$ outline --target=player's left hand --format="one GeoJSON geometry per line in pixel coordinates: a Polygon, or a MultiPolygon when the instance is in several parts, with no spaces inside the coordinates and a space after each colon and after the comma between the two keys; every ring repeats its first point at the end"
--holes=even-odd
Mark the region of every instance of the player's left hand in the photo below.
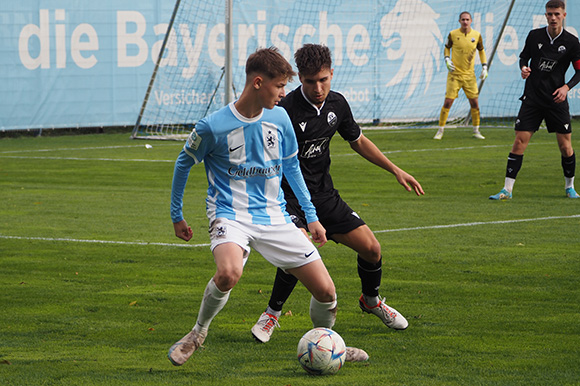
{"type": "Polygon", "coordinates": [[[308,223],[308,229],[311,235],[313,243],[318,244],[319,248],[326,244],[327,240],[326,235],[326,231],[325,229],[319,221],[313,221],[315,222],[308,223]]]}
{"type": "Polygon", "coordinates": [[[488,76],[488,74],[487,65],[483,64],[485,65],[482,65],[482,70],[480,75],[480,79],[483,80],[487,78],[488,76]]]}
{"type": "Polygon", "coordinates": [[[553,99],[555,103],[561,103],[565,101],[567,97],[567,94],[569,90],[569,86],[565,85],[555,90],[556,91],[552,94],[555,98],[553,99]]]}
{"type": "Polygon", "coordinates": [[[401,173],[395,174],[398,181],[408,192],[415,191],[416,195],[419,196],[425,194],[423,189],[419,182],[411,175],[401,170],[401,173]]]}

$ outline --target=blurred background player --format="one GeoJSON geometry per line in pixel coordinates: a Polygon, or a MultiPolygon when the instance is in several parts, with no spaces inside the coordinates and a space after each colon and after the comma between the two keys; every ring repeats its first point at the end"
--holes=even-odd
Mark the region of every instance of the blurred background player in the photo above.
{"type": "MultiPolygon", "coordinates": [[[[211,322],[227,302],[231,291],[242,275],[244,264],[252,247],[274,265],[287,271],[298,277],[311,293],[310,316],[314,327],[332,327],[335,321],[337,304],[334,284],[324,265],[316,248],[308,238],[295,227],[286,211],[280,185],[283,172],[307,215],[308,227],[314,241],[323,245],[326,241],[325,231],[318,219],[302,176],[297,158],[298,147],[292,125],[285,110],[275,105],[284,96],[286,83],[295,74],[292,67],[275,48],[257,50],[247,59],[245,87],[239,99],[200,121],[190,135],[175,164],[172,188],[171,215],[176,236],[186,241],[191,239],[192,231],[183,217],[182,207],[184,190],[191,167],[204,161],[208,182],[207,213],[210,223],[211,248],[216,266],[216,272],[206,286],[194,328],[170,348],[167,358],[176,366],[183,365],[204,342],[211,322]]],[[[356,348],[362,360],[369,359],[365,352],[356,348]]]]}
{"type": "Polygon", "coordinates": [[[520,55],[521,76],[525,81],[524,95],[520,98],[522,102],[515,124],[515,140],[507,162],[506,175],[504,188],[498,193],[489,197],[493,200],[506,200],[512,198],[512,192],[516,177],[522,165],[524,152],[533,134],[539,129],[541,123],[544,119],[549,133],[555,132],[561,155],[561,163],[565,178],[565,194],[571,198],[580,198],[574,188],[574,181],[576,160],[571,141],[571,124],[567,94],[580,80],[580,41],[562,27],[566,15],[564,1],[547,1],[545,8],[548,26],[532,30],[527,36],[524,48],[520,55]],[[567,84],[565,81],[565,75],[571,63],[576,72],[567,84]]]}
{"type": "MultiPolygon", "coordinates": [[[[357,252],[358,270],[362,285],[362,294],[359,300],[359,306],[363,311],[378,316],[386,326],[398,330],[407,328],[408,322],[402,315],[378,297],[382,274],[381,246],[368,226],[342,199],[335,188],[329,171],[331,162],[329,145],[332,137],[337,132],[350,143],[351,148],[370,162],[393,174],[404,188],[421,196],[425,192],[415,178],[395,165],[365,136],[353,117],[349,104],[341,94],[330,90],[333,74],[331,54],[328,47],[315,44],[306,44],[295,53],[295,61],[298,69],[301,86],[288,94],[279,104],[286,109],[291,119],[298,142],[300,167],[320,220],[326,230],[328,238],[345,245],[357,252]]],[[[281,313],[282,307],[296,285],[296,277],[278,268],[268,307],[251,330],[254,336],[260,343],[269,341],[281,313]]],[[[282,185],[287,203],[287,209],[298,227],[305,229],[305,217],[287,183],[283,181],[282,185]]]]}
{"type": "Polygon", "coordinates": [[[447,121],[451,107],[454,101],[458,96],[459,89],[463,90],[470,103],[474,138],[486,139],[479,131],[480,117],[480,113],[478,101],[478,87],[474,71],[475,55],[476,49],[479,53],[479,57],[482,64],[482,70],[480,78],[484,79],[488,76],[487,68],[487,64],[482,37],[479,32],[471,28],[472,18],[470,12],[462,12],[459,17],[460,28],[450,32],[444,49],[445,63],[449,71],[447,79],[445,99],[440,113],[439,124],[439,128],[433,139],[439,140],[443,137],[445,125],[447,121]]]}

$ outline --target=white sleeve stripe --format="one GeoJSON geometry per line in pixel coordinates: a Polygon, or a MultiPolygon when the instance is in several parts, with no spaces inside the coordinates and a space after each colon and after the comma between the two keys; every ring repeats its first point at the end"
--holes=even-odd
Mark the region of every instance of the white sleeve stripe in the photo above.
{"type": "Polygon", "coordinates": [[[184,150],[186,154],[190,156],[190,157],[194,159],[195,163],[196,164],[200,163],[200,162],[193,153],[190,152],[187,148],[188,147],[184,147],[184,150]]]}
{"type": "Polygon", "coordinates": [[[297,151],[292,154],[288,156],[283,158],[283,160],[289,159],[297,155],[298,153],[298,151],[297,151]]]}

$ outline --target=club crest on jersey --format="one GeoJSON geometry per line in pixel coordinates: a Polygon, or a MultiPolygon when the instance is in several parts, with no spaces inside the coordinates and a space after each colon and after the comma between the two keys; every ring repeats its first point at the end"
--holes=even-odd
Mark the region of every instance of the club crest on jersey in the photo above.
{"type": "Polygon", "coordinates": [[[271,130],[269,130],[267,135],[266,138],[266,144],[268,148],[274,148],[276,144],[276,138],[273,134],[271,130]]]}
{"type": "Polygon", "coordinates": [[[539,66],[538,66],[541,71],[550,72],[554,69],[557,63],[557,61],[551,59],[545,58],[541,58],[540,61],[539,66]]]}
{"type": "Polygon", "coordinates": [[[187,147],[197,150],[202,140],[202,138],[198,135],[197,134],[195,129],[193,129],[193,130],[190,134],[187,140],[187,147]]]}
{"type": "Polygon", "coordinates": [[[564,46],[559,46],[558,48],[558,52],[561,54],[565,53],[566,51],[566,47],[564,46]]]}
{"type": "Polygon", "coordinates": [[[331,112],[328,113],[327,117],[327,121],[330,127],[332,127],[336,125],[338,119],[335,113],[331,111],[331,112]]]}
{"type": "Polygon", "coordinates": [[[472,37],[471,40],[472,44],[473,43],[475,42],[475,38],[472,37]]]}

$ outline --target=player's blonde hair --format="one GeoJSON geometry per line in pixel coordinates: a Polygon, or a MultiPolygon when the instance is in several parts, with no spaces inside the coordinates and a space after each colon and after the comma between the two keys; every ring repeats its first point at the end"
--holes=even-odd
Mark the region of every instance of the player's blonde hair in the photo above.
{"type": "Polygon", "coordinates": [[[290,81],[291,81],[296,74],[291,66],[288,62],[281,54],[277,48],[272,46],[273,47],[258,49],[248,57],[246,64],[246,75],[255,74],[264,75],[271,79],[274,79],[280,77],[284,77],[290,81]]]}

